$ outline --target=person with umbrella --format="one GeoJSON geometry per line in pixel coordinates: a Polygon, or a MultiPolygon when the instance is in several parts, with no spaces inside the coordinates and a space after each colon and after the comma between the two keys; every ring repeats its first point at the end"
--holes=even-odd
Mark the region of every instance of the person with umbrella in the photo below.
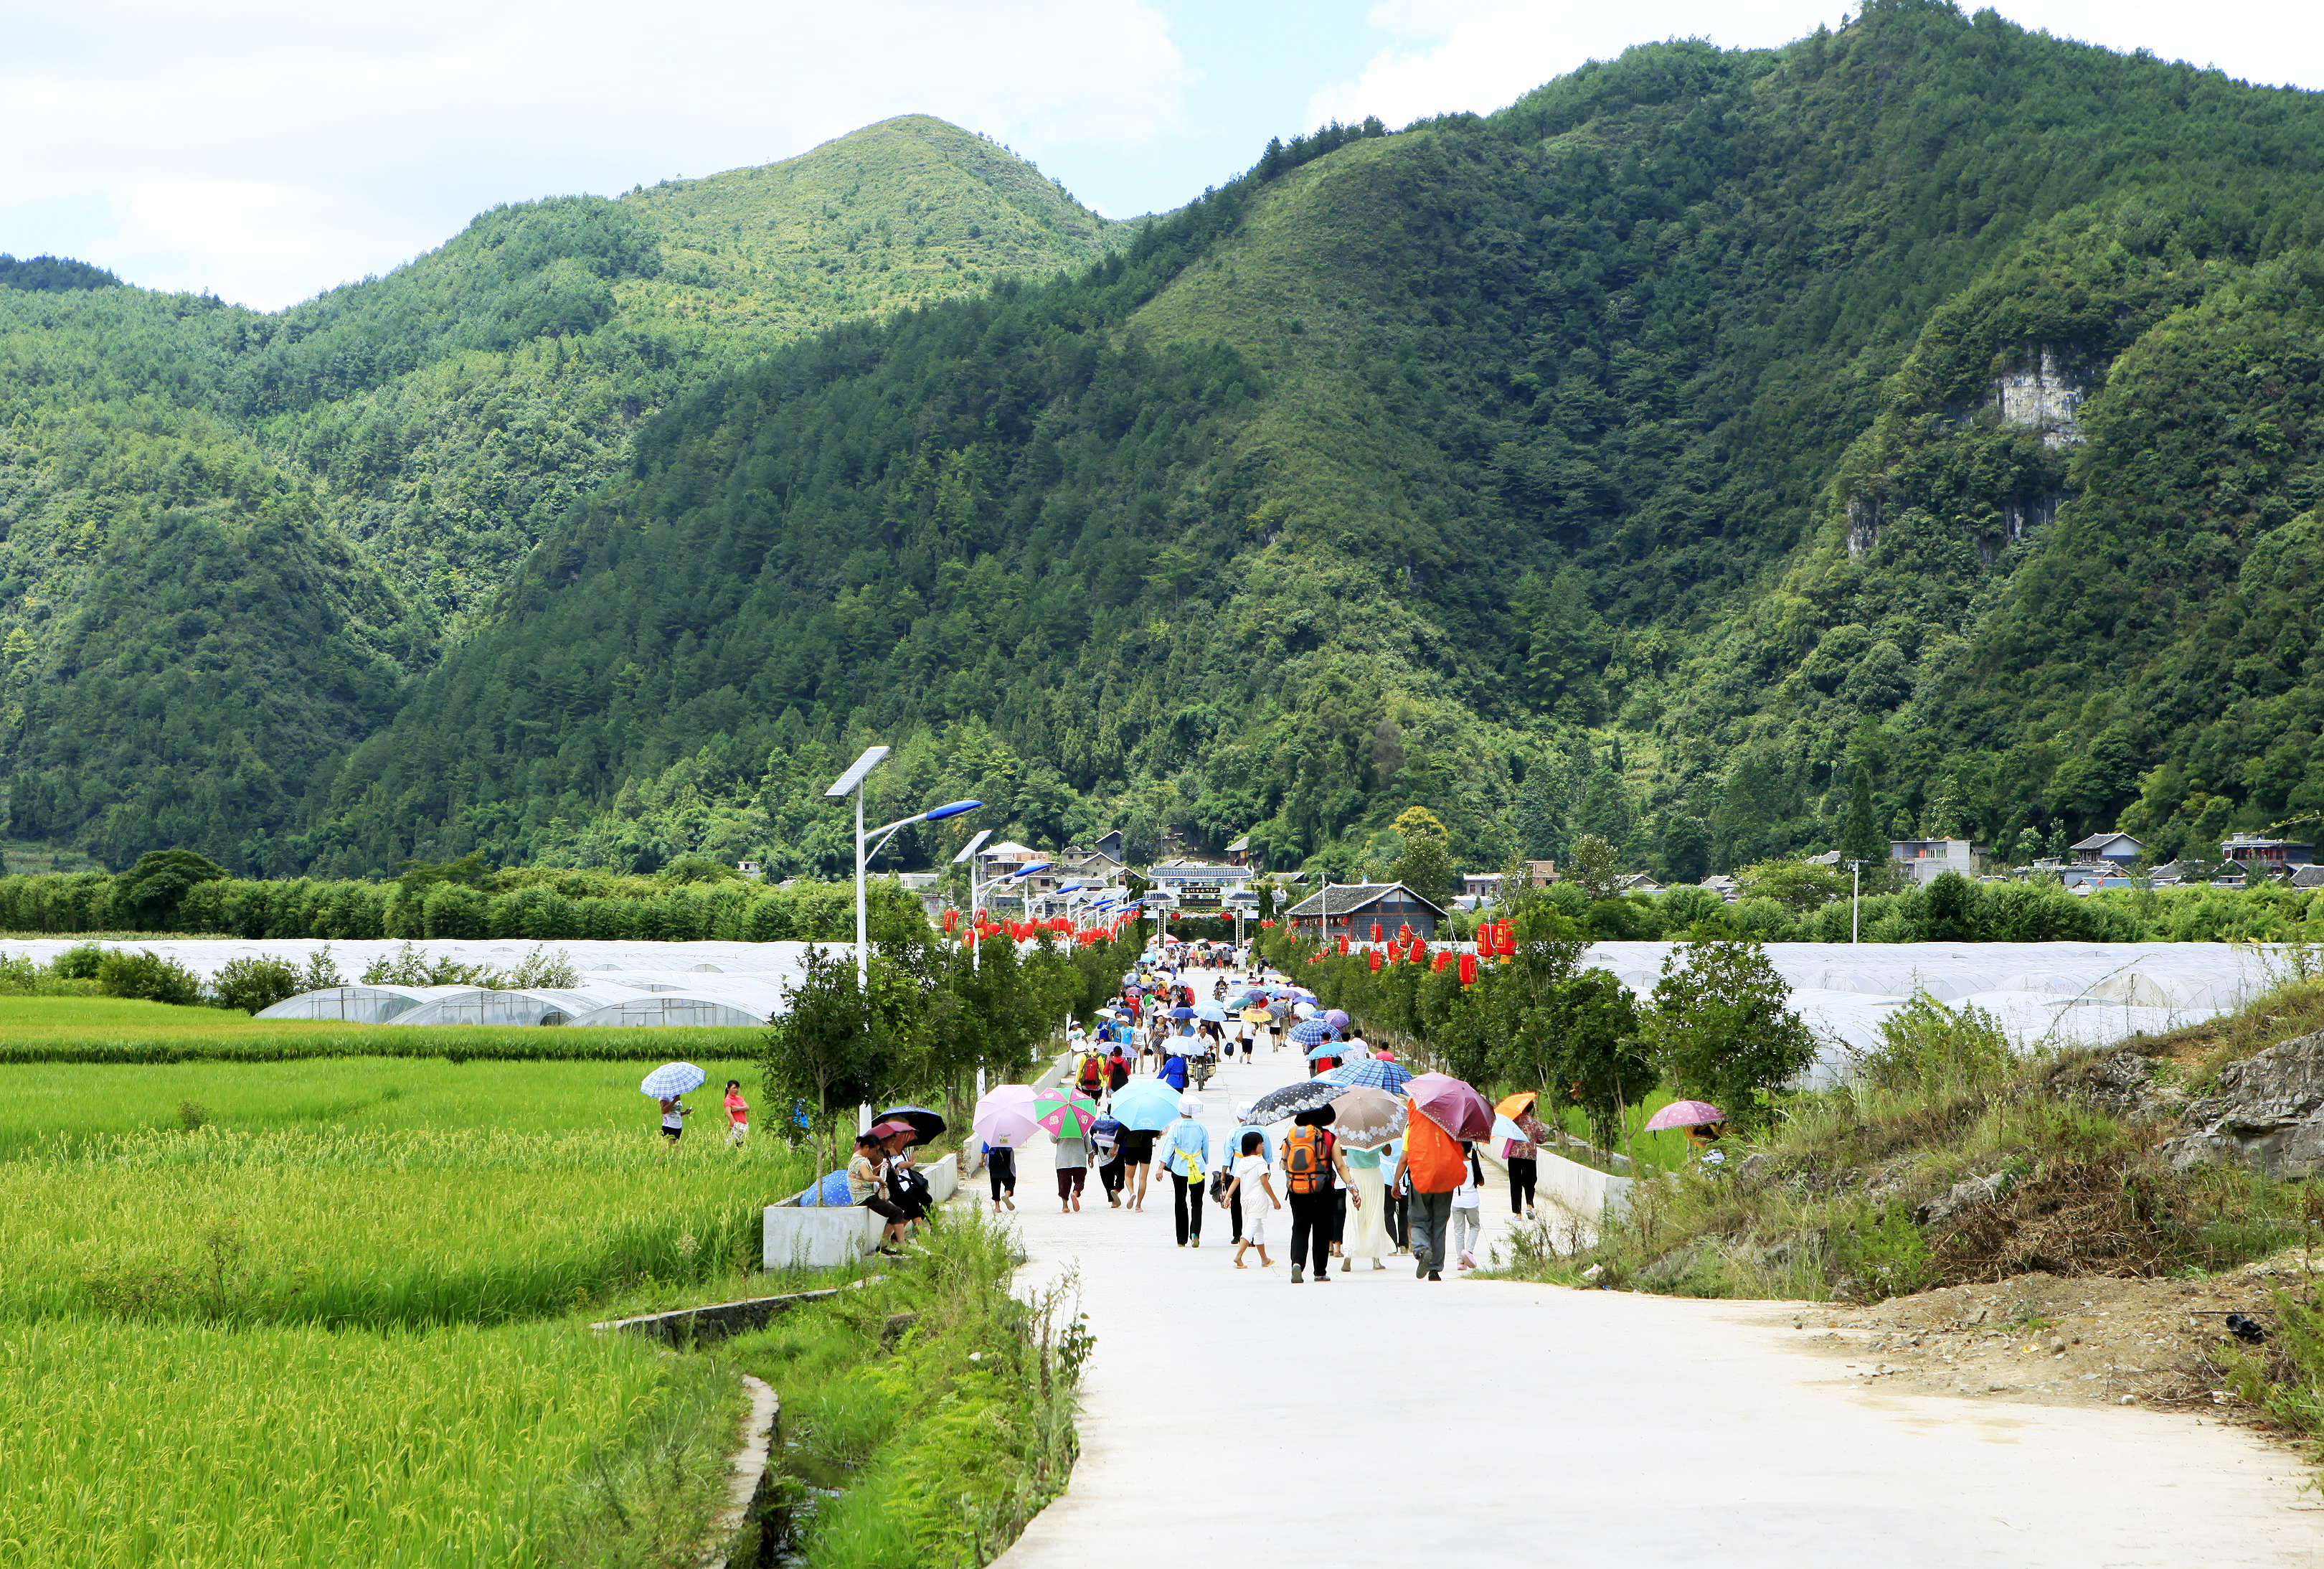
{"type": "Polygon", "coordinates": [[[660,1132],[669,1145],[674,1147],[683,1135],[685,1120],[693,1111],[681,1101],[683,1094],[701,1086],[706,1077],[705,1071],[688,1063],[678,1062],[667,1064],[646,1075],[640,1084],[642,1094],[658,1100],[660,1115],[660,1132]]]}
{"type": "Polygon", "coordinates": [[[916,1170],[908,1149],[920,1135],[912,1122],[884,1119],[872,1126],[871,1136],[880,1140],[885,1160],[885,1183],[888,1198],[896,1207],[908,1232],[926,1223],[929,1194],[925,1179],[916,1170]]]}
{"type": "Polygon", "coordinates": [[[1439,1281],[1447,1252],[1447,1232],[1453,1193],[1469,1178],[1470,1165],[1464,1141],[1490,1135],[1494,1112],[1471,1085],[1443,1074],[1433,1073],[1417,1075],[1406,1084],[1407,1113],[1405,1156],[1399,1181],[1410,1198],[1412,1250],[1416,1257],[1416,1276],[1439,1281]]]}
{"type": "Polygon", "coordinates": [[[1511,1214],[1534,1219],[1540,1146],[1555,1142],[1556,1135],[1535,1115],[1538,1094],[1526,1090],[1508,1096],[1496,1106],[1497,1114],[1508,1120],[1516,1136],[1505,1136],[1503,1159],[1509,1179],[1511,1214]]]}
{"type": "Polygon", "coordinates": [[[1209,1133],[1199,1120],[1204,1106],[1198,1097],[1188,1095],[1180,1102],[1180,1117],[1166,1130],[1160,1147],[1163,1167],[1169,1172],[1174,1186],[1174,1224],[1178,1246],[1199,1248],[1203,1214],[1204,1183],[1213,1157],[1209,1133]]]}
{"type": "Polygon", "coordinates": [[[890,1257],[901,1255],[898,1244],[906,1228],[902,1212],[892,1201],[881,1195],[887,1171],[887,1154],[881,1136],[869,1131],[858,1136],[846,1175],[850,1202],[871,1210],[886,1223],[879,1252],[890,1257]]]}

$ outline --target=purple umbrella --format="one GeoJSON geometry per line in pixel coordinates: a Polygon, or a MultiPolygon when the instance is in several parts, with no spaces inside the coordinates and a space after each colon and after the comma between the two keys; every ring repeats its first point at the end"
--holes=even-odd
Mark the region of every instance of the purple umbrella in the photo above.
{"type": "Polygon", "coordinates": [[[1469,1084],[1442,1074],[1432,1073],[1415,1076],[1405,1088],[1417,1111],[1454,1140],[1470,1140],[1489,1138],[1493,1128],[1494,1112],[1469,1084]]]}

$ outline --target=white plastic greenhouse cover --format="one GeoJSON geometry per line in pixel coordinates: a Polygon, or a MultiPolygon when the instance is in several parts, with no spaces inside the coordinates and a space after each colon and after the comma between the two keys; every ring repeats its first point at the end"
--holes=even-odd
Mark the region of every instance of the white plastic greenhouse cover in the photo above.
{"type": "Polygon", "coordinates": [[[385,985],[347,985],[300,993],[263,1010],[254,1017],[268,1020],[329,1020],[372,1023],[390,1021],[441,998],[467,989],[457,987],[410,987],[385,985]]]}
{"type": "Polygon", "coordinates": [[[641,1027],[696,1026],[761,1027],[770,1022],[767,1014],[752,1011],[731,1000],[670,992],[655,992],[608,1006],[571,1019],[572,1027],[607,1026],[641,1027]]]}
{"type": "Polygon", "coordinates": [[[499,991],[464,987],[393,1019],[391,1022],[418,1026],[438,1024],[536,1026],[566,1022],[638,995],[629,988],[608,985],[586,990],[539,990],[499,991]]]}

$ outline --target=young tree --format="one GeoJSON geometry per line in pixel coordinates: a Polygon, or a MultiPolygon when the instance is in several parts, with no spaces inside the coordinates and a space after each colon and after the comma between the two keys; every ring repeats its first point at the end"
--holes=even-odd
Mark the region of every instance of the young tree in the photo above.
{"type": "Polygon", "coordinates": [[[1715,939],[1679,945],[1666,959],[1642,1023],[1645,1050],[1661,1074],[1682,1094],[1711,1101],[1739,1124],[1749,1125],[1766,1119],[1769,1095],[1805,1068],[1815,1056],[1815,1041],[1800,1017],[1786,1006],[1790,991],[1756,941],[1715,939]]]}
{"type": "Polygon", "coordinates": [[[874,1101],[893,1084],[908,1082],[922,1044],[918,1024],[927,1017],[924,983],[885,953],[873,955],[870,993],[859,985],[853,955],[811,946],[806,952],[806,973],[792,992],[788,1011],[772,1022],[761,1074],[778,1128],[788,1138],[805,1135],[815,1149],[819,1172],[836,1165],[837,1125],[858,1106],[874,1101]],[[799,1129],[794,1109],[805,1111],[808,1126],[799,1129]]]}
{"type": "Polygon", "coordinates": [[[1413,807],[1401,813],[1393,825],[1403,839],[1403,848],[1389,868],[1390,877],[1423,898],[1440,904],[1452,896],[1454,875],[1448,835],[1441,820],[1424,808],[1413,807]]]}
{"type": "Polygon", "coordinates": [[[1619,881],[1619,857],[1616,847],[1601,835],[1587,833],[1577,835],[1570,845],[1566,863],[1559,870],[1563,880],[1579,887],[1591,901],[1613,896],[1619,881]]]}
{"type": "Polygon", "coordinates": [[[1866,862],[1868,872],[1889,859],[1889,843],[1880,832],[1873,802],[1869,768],[1859,760],[1853,770],[1849,800],[1839,849],[1843,861],[1853,860],[1866,862]]]}

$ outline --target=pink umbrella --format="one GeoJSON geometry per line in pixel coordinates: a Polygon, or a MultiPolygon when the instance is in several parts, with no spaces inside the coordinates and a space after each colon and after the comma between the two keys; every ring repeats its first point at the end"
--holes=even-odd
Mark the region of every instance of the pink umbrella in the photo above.
{"type": "Polygon", "coordinates": [[[1432,1073],[1413,1077],[1404,1087],[1417,1111],[1453,1139],[1464,1140],[1487,1139],[1492,1132],[1494,1115],[1492,1109],[1468,1084],[1443,1074],[1432,1073]]]}
{"type": "Polygon", "coordinates": [[[1656,1112],[1646,1125],[1646,1131],[1660,1131],[1712,1124],[1727,1121],[1726,1114],[1714,1105],[1701,1101],[1681,1100],[1673,1103],[1656,1112]]]}
{"type": "Polygon", "coordinates": [[[973,1120],[973,1131],[989,1145],[1003,1148],[1020,1147],[1028,1140],[1038,1127],[1034,1092],[1028,1085],[1006,1084],[994,1087],[975,1104],[973,1120]]]}

